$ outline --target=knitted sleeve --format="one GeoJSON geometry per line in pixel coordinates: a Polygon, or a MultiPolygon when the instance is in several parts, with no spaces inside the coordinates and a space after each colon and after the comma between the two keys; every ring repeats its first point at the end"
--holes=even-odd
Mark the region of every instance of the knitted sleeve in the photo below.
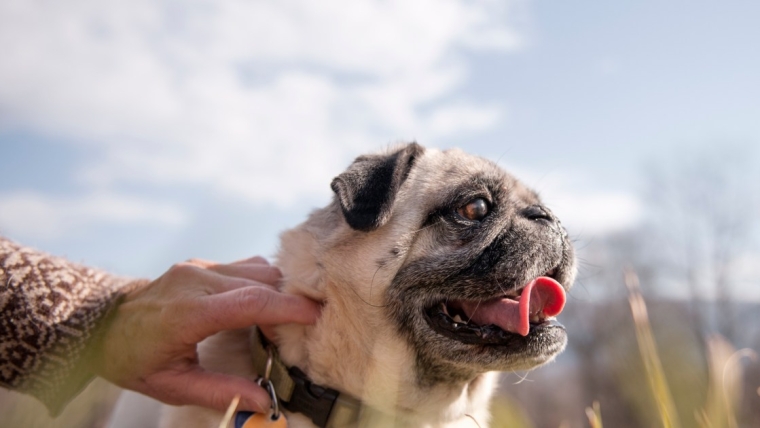
{"type": "Polygon", "coordinates": [[[126,280],[18,245],[0,236],[0,386],[33,395],[45,404],[52,415],[57,415],[69,401],[94,377],[91,360],[87,352],[98,331],[98,327],[104,325],[125,290],[146,282],[126,280]]]}

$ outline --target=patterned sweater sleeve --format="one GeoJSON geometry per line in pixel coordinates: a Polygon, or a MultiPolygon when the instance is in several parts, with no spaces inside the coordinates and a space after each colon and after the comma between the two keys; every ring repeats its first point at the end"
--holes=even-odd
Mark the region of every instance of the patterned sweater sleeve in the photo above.
{"type": "Polygon", "coordinates": [[[132,281],[114,276],[24,247],[0,237],[0,386],[33,395],[45,404],[52,415],[57,415],[69,401],[84,388],[94,376],[89,351],[101,328],[105,324],[124,292],[148,281],[132,281]]]}

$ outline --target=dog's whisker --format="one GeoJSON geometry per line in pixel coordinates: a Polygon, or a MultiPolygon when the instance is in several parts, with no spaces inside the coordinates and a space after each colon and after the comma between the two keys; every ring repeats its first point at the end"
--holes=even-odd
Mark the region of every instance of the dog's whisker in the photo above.
{"type": "Polygon", "coordinates": [[[378,268],[373,275],[370,285],[369,296],[369,302],[362,297],[354,287],[347,288],[352,291],[363,303],[371,307],[376,308],[384,308],[390,306],[387,304],[378,305],[371,303],[372,297],[372,290],[375,277],[376,273],[382,268],[378,268]]]}
{"type": "Polygon", "coordinates": [[[507,293],[503,286],[502,286],[500,282],[497,281],[496,283],[499,288],[504,296],[505,295],[507,294],[507,293]]]}
{"type": "Polygon", "coordinates": [[[435,225],[435,223],[434,223],[427,225],[415,230],[414,230],[409,233],[414,235],[422,231],[435,225]]]}
{"type": "Polygon", "coordinates": [[[470,321],[474,316],[476,314],[479,307],[482,302],[482,300],[478,300],[478,302],[475,308],[472,313],[469,317],[468,321],[466,322],[470,322],[470,321]]]}
{"type": "Polygon", "coordinates": [[[481,426],[478,422],[473,416],[469,414],[465,414],[465,416],[469,418],[476,424],[478,428],[481,428],[481,426]]]}
{"type": "Polygon", "coordinates": [[[514,385],[518,385],[524,382],[533,382],[533,380],[529,379],[528,378],[529,373],[527,371],[524,375],[520,375],[519,373],[513,371],[512,373],[516,375],[516,376],[520,378],[520,380],[514,383],[514,385]]]}
{"type": "Polygon", "coordinates": [[[369,289],[369,300],[371,303],[372,299],[372,295],[375,278],[378,272],[380,271],[381,267],[378,267],[374,273],[372,277],[372,278],[369,289]]]}
{"type": "Polygon", "coordinates": [[[386,304],[378,305],[367,301],[353,288],[349,288],[363,303],[371,307],[376,308],[384,308],[389,306],[386,304]]]}

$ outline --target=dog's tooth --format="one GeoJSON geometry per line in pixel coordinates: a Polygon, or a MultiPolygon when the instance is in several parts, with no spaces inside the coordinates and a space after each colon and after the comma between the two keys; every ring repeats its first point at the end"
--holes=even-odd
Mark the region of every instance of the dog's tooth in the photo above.
{"type": "Polygon", "coordinates": [[[463,323],[463,321],[459,314],[455,315],[454,314],[453,320],[458,323],[463,323]]]}
{"type": "Polygon", "coordinates": [[[443,301],[441,304],[441,308],[444,314],[449,315],[446,304],[443,301]]]}

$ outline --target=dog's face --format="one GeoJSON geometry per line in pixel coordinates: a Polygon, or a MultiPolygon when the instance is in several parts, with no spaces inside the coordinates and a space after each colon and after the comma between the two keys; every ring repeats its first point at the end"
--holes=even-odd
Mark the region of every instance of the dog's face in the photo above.
{"type": "Polygon", "coordinates": [[[352,234],[376,246],[373,277],[384,278],[373,284],[376,293],[382,293],[384,313],[413,350],[421,379],[425,382],[457,381],[485,371],[529,369],[549,361],[564,349],[567,340],[564,328],[550,316],[557,312],[550,300],[564,300],[564,289],[569,288],[574,278],[575,266],[573,251],[566,232],[554,215],[541,203],[538,196],[492,162],[457,151],[426,150],[415,143],[389,154],[359,157],[349,169],[334,180],[332,185],[344,219],[352,234]],[[536,290],[523,293],[526,285],[536,290]]]}

